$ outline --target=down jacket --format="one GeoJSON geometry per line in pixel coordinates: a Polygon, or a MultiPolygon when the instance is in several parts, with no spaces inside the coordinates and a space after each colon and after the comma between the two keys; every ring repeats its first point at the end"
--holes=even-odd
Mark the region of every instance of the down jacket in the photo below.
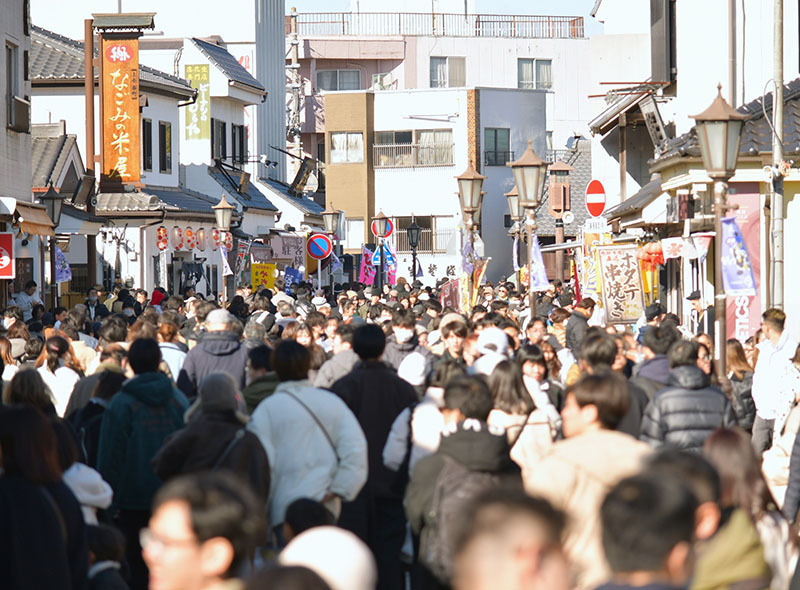
{"type": "Polygon", "coordinates": [[[187,353],[180,373],[177,377],[177,386],[188,398],[192,399],[196,397],[199,384],[209,374],[222,372],[227,373],[235,380],[241,390],[246,386],[246,368],[248,357],[248,348],[241,343],[237,334],[231,331],[214,331],[203,333],[195,347],[187,353]]]}
{"type": "Polygon", "coordinates": [[[752,395],[753,373],[749,371],[744,372],[741,379],[737,379],[735,375],[731,372],[730,379],[732,390],[732,404],[739,426],[748,431],[752,431],[756,413],[756,407],[752,395]]]}
{"type": "Polygon", "coordinates": [[[640,439],[656,447],[667,445],[683,450],[699,453],[706,438],[717,428],[735,426],[737,422],[733,409],[727,397],[718,389],[710,386],[709,377],[696,366],[680,366],[672,369],[668,388],[659,392],[646,408],[642,423],[640,439]]]}

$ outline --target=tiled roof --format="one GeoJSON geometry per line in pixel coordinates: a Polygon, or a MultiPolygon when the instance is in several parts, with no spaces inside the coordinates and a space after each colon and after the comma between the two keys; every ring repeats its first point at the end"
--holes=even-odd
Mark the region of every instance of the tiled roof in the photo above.
{"type": "Polygon", "coordinates": [[[238,194],[238,185],[230,181],[218,167],[214,166],[208,166],[208,172],[218,183],[223,188],[235,197],[243,207],[271,211],[278,211],[277,207],[251,182],[245,195],[238,194]]]}
{"type": "Polygon", "coordinates": [[[80,209],[68,203],[64,203],[62,209],[62,213],[79,220],[97,223],[105,223],[106,219],[105,218],[93,215],[82,209],[80,209]]]}
{"type": "Polygon", "coordinates": [[[139,212],[158,211],[164,209],[163,204],[157,196],[139,192],[102,192],[97,195],[97,199],[96,212],[101,213],[139,212]]]}
{"type": "MultiPolygon", "coordinates": [[[[592,178],[591,161],[591,142],[585,139],[581,139],[576,142],[575,148],[569,151],[563,159],[565,163],[575,168],[569,173],[570,187],[570,209],[575,218],[572,223],[564,225],[565,236],[569,237],[578,235],[580,229],[589,216],[585,204],[585,190],[592,178]]],[[[555,236],[555,220],[549,213],[549,197],[548,184],[546,184],[542,201],[536,215],[537,225],[537,235],[542,236],[555,236]]]]}
{"type": "MultiPolygon", "coordinates": [[[[31,50],[29,64],[30,78],[35,81],[60,80],[82,81],[84,77],[84,44],[40,27],[31,26],[31,50]]],[[[140,64],[140,81],[143,88],[162,89],[190,97],[196,92],[187,81],[147,66],[140,64]]],[[[95,67],[95,79],[98,71],[95,67]]]]}
{"type": "Polygon", "coordinates": [[[640,211],[658,198],[663,193],[661,183],[661,174],[655,174],[650,182],[649,182],[633,195],[629,197],[616,206],[608,210],[604,213],[604,217],[609,220],[623,217],[640,211]]]}
{"type": "Polygon", "coordinates": [[[76,134],[51,134],[48,130],[36,129],[41,127],[35,124],[32,128],[32,187],[47,187],[51,182],[56,183],[69,159],[70,152],[76,145],[76,134]]]}
{"type": "Polygon", "coordinates": [[[265,94],[265,88],[240,64],[236,58],[227,51],[224,47],[195,38],[192,38],[193,43],[221,70],[223,74],[231,80],[248,86],[265,94]]]}
{"type": "Polygon", "coordinates": [[[320,205],[312,199],[308,198],[297,197],[288,193],[289,185],[280,182],[269,178],[260,178],[259,182],[276,192],[280,197],[286,200],[305,214],[312,215],[319,215],[324,211],[324,207],[320,205]]]}
{"type": "Polygon", "coordinates": [[[147,186],[140,192],[104,192],[97,195],[97,212],[103,214],[134,212],[152,212],[164,210],[168,212],[183,213],[199,213],[213,215],[214,213],[212,208],[215,202],[211,197],[192,191],[180,188],[147,186]]]}

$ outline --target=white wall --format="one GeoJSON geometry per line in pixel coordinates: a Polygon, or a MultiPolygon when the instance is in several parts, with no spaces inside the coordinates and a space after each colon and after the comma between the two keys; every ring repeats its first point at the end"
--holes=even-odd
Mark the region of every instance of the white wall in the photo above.
{"type": "Polygon", "coordinates": [[[282,181],[286,181],[286,159],[284,154],[270,146],[286,149],[286,114],[285,110],[286,88],[286,80],[284,47],[285,29],[284,20],[286,3],[282,0],[255,0],[256,56],[256,77],[268,92],[267,100],[258,106],[257,124],[259,129],[257,137],[258,153],[266,155],[269,160],[278,162],[278,166],[273,168],[261,166],[258,174],[282,181]]]}
{"type": "MultiPolygon", "coordinates": [[[[141,109],[141,119],[150,119],[152,123],[152,172],[142,172],[142,182],[149,185],[177,187],[179,184],[180,142],[178,138],[181,134],[181,128],[176,100],[151,93],[146,93],[148,97],[148,106],[141,109]],[[166,173],[160,173],[159,156],[159,121],[171,123],[171,170],[166,173]]],[[[143,152],[141,154],[143,167],[143,152]]]]}
{"type": "MultiPolygon", "coordinates": [[[[602,0],[595,14],[595,19],[604,25],[604,36],[610,36],[634,34],[643,34],[649,36],[650,29],[649,12],[649,0],[637,0],[635,9],[632,0],[602,0]]],[[[719,3],[716,10],[720,12],[719,3]]],[[[620,53],[621,58],[626,54],[620,53]]]]}

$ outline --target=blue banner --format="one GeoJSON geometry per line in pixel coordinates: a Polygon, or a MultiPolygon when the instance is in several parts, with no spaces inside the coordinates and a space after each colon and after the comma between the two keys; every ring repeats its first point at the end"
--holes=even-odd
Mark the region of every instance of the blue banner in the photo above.
{"type": "Polygon", "coordinates": [[[62,251],[57,246],[55,247],[56,263],[56,274],[55,279],[56,283],[68,282],[72,280],[72,274],[71,269],[62,251]]]}
{"type": "Polygon", "coordinates": [[[546,291],[550,286],[545,267],[537,236],[533,234],[533,241],[530,249],[531,271],[529,279],[529,289],[536,291],[546,291]]]}
{"type": "Polygon", "coordinates": [[[723,284],[726,295],[739,296],[754,296],[756,292],[756,286],[751,261],[740,229],[734,217],[729,217],[722,220],[722,250],[721,254],[722,264],[723,284]]]}
{"type": "Polygon", "coordinates": [[[284,274],[284,278],[286,286],[285,291],[290,294],[290,288],[292,284],[296,284],[300,282],[303,277],[303,273],[297,269],[290,267],[286,267],[284,274]]]}

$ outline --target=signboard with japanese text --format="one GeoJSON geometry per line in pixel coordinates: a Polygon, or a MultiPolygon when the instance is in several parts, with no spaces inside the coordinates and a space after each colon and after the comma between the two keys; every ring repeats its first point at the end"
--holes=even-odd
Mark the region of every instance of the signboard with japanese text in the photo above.
{"type": "Polygon", "coordinates": [[[14,280],[15,276],[15,272],[16,268],[14,258],[14,248],[15,238],[13,233],[0,233],[0,279],[14,280]]]}
{"type": "Polygon", "coordinates": [[[140,181],[140,144],[139,71],[138,38],[121,39],[116,37],[101,39],[102,78],[101,83],[101,98],[103,106],[103,175],[113,181],[134,183],[140,181]]]}
{"type": "Polygon", "coordinates": [[[210,77],[208,64],[187,65],[185,67],[185,77],[198,92],[196,102],[186,107],[185,140],[209,140],[211,135],[210,126],[210,77]]]}
{"type": "Polygon", "coordinates": [[[455,310],[458,310],[460,306],[460,294],[461,288],[459,279],[454,279],[448,281],[441,286],[441,296],[440,301],[443,307],[449,307],[455,310]]]}
{"type": "Polygon", "coordinates": [[[251,282],[253,291],[255,291],[262,285],[268,289],[274,289],[274,283],[279,273],[276,264],[272,263],[253,263],[250,268],[251,272],[251,282]]]}
{"type": "Polygon", "coordinates": [[[728,195],[728,204],[738,207],[732,212],[741,231],[748,253],[756,288],[756,293],[751,295],[727,295],[726,310],[727,321],[726,326],[728,338],[736,338],[743,342],[759,329],[761,322],[760,280],[760,269],[761,265],[760,252],[761,227],[760,222],[761,197],[758,183],[736,183],[735,191],[730,191],[728,195]]]}
{"type": "Polygon", "coordinates": [[[605,311],[607,324],[625,324],[637,322],[644,315],[644,294],[639,261],[636,257],[636,245],[595,246],[597,256],[600,276],[602,281],[602,293],[603,307],[605,311]]]}

